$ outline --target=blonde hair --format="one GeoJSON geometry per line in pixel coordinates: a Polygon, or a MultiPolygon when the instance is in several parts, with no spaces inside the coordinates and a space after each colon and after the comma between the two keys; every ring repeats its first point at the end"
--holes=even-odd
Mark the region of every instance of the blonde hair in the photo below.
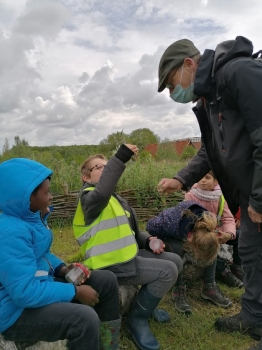
{"type": "Polygon", "coordinates": [[[192,231],[192,240],[190,241],[187,240],[184,245],[184,249],[187,251],[192,252],[196,259],[207,264],[211,263],[216,257],[218,253],[220,246],[218,239],[214,231],[217,226],[217,219],[210,213],[205,211],[200,219],[194,214],[190,211],[190,215],[187,210],[186,215],[197,218],[195,225],[192,231]]]}
{"type": "Polygon", "coordinates": [[[85,160],[81,166],[80,170],[81,172],[81,179],[83,183],[85,182],[83,178],[83,176],[89,176],[90,174],[90,164],[92,160],[97,159],[106,160],[107,162],[107,158],[102,154],[98,154],[91,156],[85,160]]]}

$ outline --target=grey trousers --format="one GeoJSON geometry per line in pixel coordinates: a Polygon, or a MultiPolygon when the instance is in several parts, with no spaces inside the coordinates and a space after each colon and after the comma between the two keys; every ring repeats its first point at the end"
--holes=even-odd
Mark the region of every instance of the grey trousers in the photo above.
{"type": "Polygon", "coordinates": [[[179,273],[182,271],[183,265],[181,258],[176,254],[172,253],[164,252],[158,255],[146,250],[139,250],[138,256],[136,257],[137,267],[137,274],[138,275],[124,278],[118,278],[119,285],[147,285],[148,291],[156,297],[161,298],[168,292],[175,283],[177,279],[179,273]]]}
{"type": "Polygon", "coordinates": [[[258,229],[258,224],[253,223],[250,219],[247,211],[248,205],[248,201],[241,197],[240,196],[241,218],[241,232],[240,232],[238,248],[240,257],[242,262],[245,273],[243,283],[244,283],[245,291],[242,297],[242,304],[241,315],[243,319],[258,323],[262,326],[262,224],[260,224],[260,233],[258,229]]]}

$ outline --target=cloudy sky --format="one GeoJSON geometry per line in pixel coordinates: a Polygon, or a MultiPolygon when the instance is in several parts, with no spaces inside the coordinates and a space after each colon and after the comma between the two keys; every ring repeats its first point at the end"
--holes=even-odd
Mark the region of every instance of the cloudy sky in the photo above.
{"type": "Polygon", "coordinates": [[[243,35],[252,40],[256,51],[262,49],[261,30],[262,2],[255,0],[60,0],[0,0],[0,153],[5,137],[12,145],[15,134],[28,140],[30,145],[44,145],[97,144],[110,133],[123,130],[127,133],[139,128],[148,127],[162,138],[174,139],[199,135],[199,129],[191,110],[192,104],[183,105],[175,104],[166,92],[159,94],[157,90],[158,63],[163,52],[173,41],[183,38],[191,39],[202,53],[206,47],[214,49],[219,42],[243,35]]]}

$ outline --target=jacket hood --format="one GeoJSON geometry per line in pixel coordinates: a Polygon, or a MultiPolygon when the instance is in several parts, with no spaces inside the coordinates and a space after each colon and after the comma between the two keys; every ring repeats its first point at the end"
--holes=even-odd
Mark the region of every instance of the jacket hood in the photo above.
{"type": "Polygon", "coordinates": [[[195,79],[194,90],[195,95],[202,97],[202,96],[206,97],[211,89],[212,79],[218,70],[228,62],[233,59],[239,57],[251,57],[253,50],[253,45],[251,41],[244,37],[238,36],[235,40],[231,40],[225,41],[217,45],[216,50],[205,50],[202,56],[198,66],[195,79]]]}
{"type": "Polygon", "coordinates": [[[34,189],[44,181],[48,177],[52,175],[52,171],[43,165],[35,161],[23,158],[14,158],[0,164],[0,181],[1,185],[0,190],[0,210],[6,214],[18,217],[23,219],[30,218],[39,217],[39,213],[34,213],[30,211],[30,197],[34,189]]]}

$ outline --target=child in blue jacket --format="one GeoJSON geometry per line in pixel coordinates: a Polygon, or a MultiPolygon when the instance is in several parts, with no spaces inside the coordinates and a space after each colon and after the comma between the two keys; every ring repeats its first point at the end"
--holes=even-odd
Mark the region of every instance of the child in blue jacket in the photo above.
{"type": "Polygon", "coordinates": [[[67,338],[67,348],[71,350],[79,350],[118,349],[118,336],[120,325],[117,279],[111,271],[93,271],[90,277],[83,285],[77,286],[66,282],[64,278],[69,269],[60,259],[50,252],[53,236],[42,217],[52,198],[49,190],[52,171],[41,164],[31,160],[20,158],[16,158],[0,164],[0,221],[0,245],[1,249],[0,260],[0,331],[7,340],[19,342],[24,341],[42,341],[51,342],[67,338]],[[74,299],[78,303],[71,303],[74,299]]]}

